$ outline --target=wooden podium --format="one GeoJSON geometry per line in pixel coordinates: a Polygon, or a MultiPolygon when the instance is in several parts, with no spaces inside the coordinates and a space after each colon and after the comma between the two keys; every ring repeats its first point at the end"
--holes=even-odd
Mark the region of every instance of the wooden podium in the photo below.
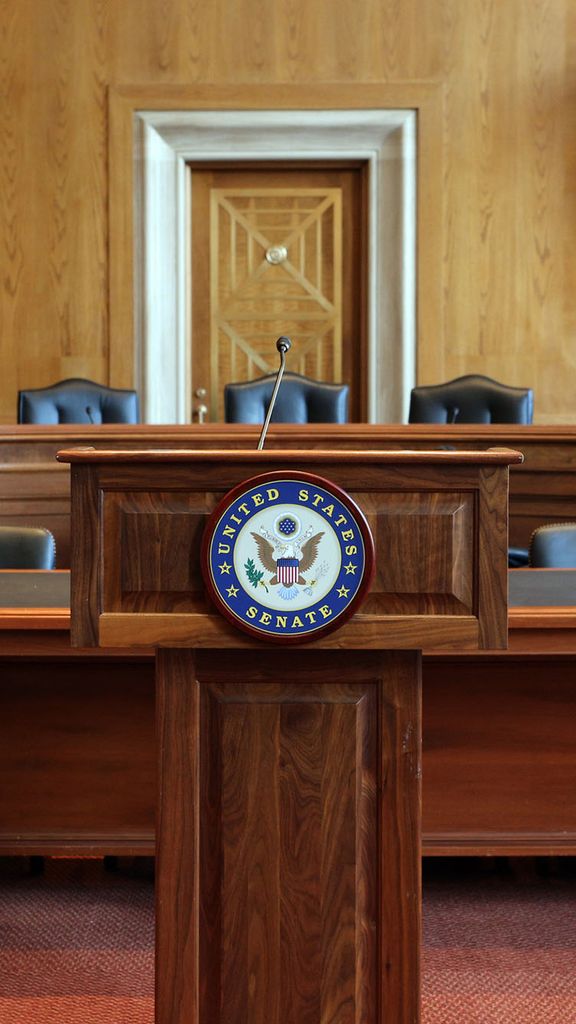
{"type": "Polygon", "coordinates": [[[148,645],[157,648],[157,724],[159,779],[157,835],[157,1024],[413,1024],[419,1020],[420,866],[420,648],[501,648],[507,645],[507,544],[508,466],[523,457],[503,448],[484,452],[266,451],[111,451],[78,449],[59,452],[59,460],[72,463],[72,643],[77,646],[126,647],[148,645]],[[225,493],[262,472],[311,471],[343,488],[364,511],[375,541],[376,575],[359,612],[333,633],[294,648],[247,637],[208,604],[200,568],[201,541],[208,517],[225,493]]]}

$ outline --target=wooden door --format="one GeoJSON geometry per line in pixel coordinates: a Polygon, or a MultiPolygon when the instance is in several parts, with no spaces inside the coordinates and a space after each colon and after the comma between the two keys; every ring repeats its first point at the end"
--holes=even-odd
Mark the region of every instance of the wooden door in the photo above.
{"type": "Polygon", "coordinates": [[[303,166],[278,169],[262,163],[237,167],[192,168],[192,407],[207,406],[207,419],[223,420],[223,390],[226,382],[252,379],[277,370],[279,360],[274,340],[283,333],[294,342],[286,364],[290,370],[316,379],[348,382],[351,386],[350,419],[365,419],[365,296],[363,269],[365,265],[365,166],[303,166]]]}

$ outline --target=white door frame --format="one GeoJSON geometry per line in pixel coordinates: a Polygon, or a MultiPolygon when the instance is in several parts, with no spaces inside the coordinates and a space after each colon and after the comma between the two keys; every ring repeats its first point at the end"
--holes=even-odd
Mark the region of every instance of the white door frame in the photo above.
{"type": "Polygon", "coordinates": [[[356,159],[367,162],[369,179],[368,242],[368,421],[373,422],[404,422],[410,390],[415,382],[416,346],[416,276],[417,118],[415,109],[273,110],[134,110],[133,114],[134,144],[134,302],[136,354],[135,377],[141,399],[143,420],[152,423],[189,423],[193,382],[191,378],[191,225],[194,212],[191,205],[188,162],[298,160],[338,161],[356,159]]]}

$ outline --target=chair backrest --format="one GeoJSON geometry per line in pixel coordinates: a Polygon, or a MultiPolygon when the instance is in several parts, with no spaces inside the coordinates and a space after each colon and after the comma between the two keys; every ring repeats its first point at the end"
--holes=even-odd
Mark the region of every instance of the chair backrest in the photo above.
{"type": "Polygon", "coordinates": [[[533,417],[533,392],[531,388],[510,387],[483,375],[466,375],[442,384],[429,386],[419,386],[412,389],[409,413],[409,423],[501,423],[530,424],[533,417]]]}
{"type": "Polygon", "coordinates": [[[54,569],[56,558],[56,549],[54,537],[50,531],[44,528],[12,526],[0,526],[0,569],[54,569]]]}
{"type": "Polygon", "coordinates": [[[18,394],[18,423],[40,424],[139,423],[139,405],[137,392],[132,390],[111,388],[91,381],[79,378],[70,378],[41,389],[20,390],[18,394]]]}
{"type": "Polygon", "coordinates": [[[576,568],[576,523],[554,523],[541,526],[534,531],[530,540],[529,551],[529,565],[534,568],[576,568]]]}
{"type": "MultiPolygon", "coordinates": [[[[278,423],[346,423],[348,418],[348,401],[349,387],[345,384],[316,381],[295,373],[287,372],[282,379],[271,421],[278,423]]],[[[225,419],[227,423],[242,423],[261,424],[264,420],[276,378],[276,373],[250,381],[227,384],[224,389],[225,419]]]]}

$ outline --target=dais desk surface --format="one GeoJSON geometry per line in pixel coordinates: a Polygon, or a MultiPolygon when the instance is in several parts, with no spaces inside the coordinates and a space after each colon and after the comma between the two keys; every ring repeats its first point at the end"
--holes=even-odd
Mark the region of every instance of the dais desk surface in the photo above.
{"type": "MultiPolygon", "coordinates": [[[[83,649],[70,647],[69,572],[1,572],[0,577],[0,719],[3,723],[0,756],[0,854],[151,854],[154,849],[154,649],[83,649]]],[[[576,711],[576,570],[514,570],[510,572],[509,648],[501,651],[423,651],[423,850],[428,855],[576,854],[576,756],[573,725],[576,711]]]]}
{"type": "MultiPolygon", "coordinates": [[[[524,461],[510,468],[510,544],[526,547],[532,531],[543,523],[574,520],[576,516],[576,426],[448,425],[354,424],[341,425],[296,425],[272,424],[266,440],[266,449],[349,449],[480,450],[497,447],[515,448],[524,454],[524,461]]],[[[53,426],[11,425],[0,428],[0,522],[47,526],[56,537],[58,566],[64,568],[70,565],[70,466],[58,462],[55,455],[61,449],[80,446],[104,449],[176,449],[256,448],[260,429],[256,426],[221,424],[185,425],[59,425],[53,426]]]]}

